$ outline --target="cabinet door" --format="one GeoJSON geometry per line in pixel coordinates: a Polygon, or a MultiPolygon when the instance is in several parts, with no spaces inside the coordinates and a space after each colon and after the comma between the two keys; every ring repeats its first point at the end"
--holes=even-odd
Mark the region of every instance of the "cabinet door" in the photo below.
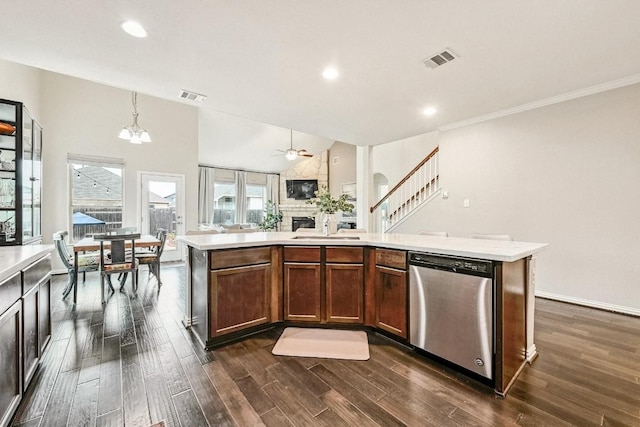
{"type": "Polygon", "coordinates": [[[28,386],[30,381],[33,376],[38,365],[40,350],[38,336],[39,325],[38,318],[38,305],[39,287],[35,286],[22,297],[23,309],[23,381],[24,391],[28,386]]]}
{"type": "Polygon", "coordinates": [[[215,337],[269,322],[270,304],[270,264],[223,269],[211,272],[210,281],[211,288],[210,315],[211,335],[215,337]]]}
{"type": "Polygon", "coordinates": [[[21,370],[21,334],[22,302],[19,300],[0,316],[0,425],[4,426],[8,424],[21,399],[21,381],[22,377],[21,370]]]}
{"type": "Polygon", "coordinates": [[[284,314],[285,320],[296,321],[304,321],[321,322],[321,287],[320,264],[312,263],[308,264],[296,263],[284,263],[284,314]]]}
{"type": "Polygon", "coordinates": [[[41,357],[51,337],[50,293],[51,280],[48,280],[40,284],[40,287],[38,299],[38,319],[39,327],[38,331],[39,343],[40,348],[39,353],[40,357],[41,357]]]}
{"type": "Polygon", "coordinates": [[[376,284],[375,288],[376,300],[375,323],[377,327],[406,339],[408,337],[407,332],[407,279],[405,271],[386,267],[376,266],[376,284]]]}
{"type": "Polygon", "coordinates": [[[326,264],[326,302],[327,322],[334,323],[363,323],[363,279],[364,269],[362,265],[344,264],[326,264]]]}

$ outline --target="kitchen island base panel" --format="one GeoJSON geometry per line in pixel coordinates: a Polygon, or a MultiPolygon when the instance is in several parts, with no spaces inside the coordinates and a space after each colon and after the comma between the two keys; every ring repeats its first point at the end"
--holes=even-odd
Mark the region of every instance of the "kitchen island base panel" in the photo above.
{"type": "Polygon", "coordinates": [[[190,266],[188,274],[190,289],[187,300],[188,308],[184,311],[192,316],[184,320],[199,339],[201,343],[206,343],[210,335],[209,323],[208,319],[209,311],[209,295],[207,251],[201,251],[193,248],[189,248],[189,254],[188,265],[190,266]]]}
{"type": "Polygon", "coordinates": [[[496,393],[505,395],[527,362],[526,357],[526,306],[525,301],[527,270],[526,259],[513,262],[499,263],[496,267],[496,309],[496,353],[495,357],[496,369],[496,393]]]}

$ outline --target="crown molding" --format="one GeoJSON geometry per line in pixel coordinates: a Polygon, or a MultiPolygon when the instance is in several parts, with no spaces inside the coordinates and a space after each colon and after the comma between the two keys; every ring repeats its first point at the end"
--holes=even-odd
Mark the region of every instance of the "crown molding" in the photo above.
{"type": "Polygon", "coordinates": [[[586,88],[547,98],[510,108],[460,121],[439,127],[438,130],[443,131],[447,131],[503,117],[559,103],[627,86],[638,83],[640,83],[640,74],[631,76],[596,85],[586,88]]]}

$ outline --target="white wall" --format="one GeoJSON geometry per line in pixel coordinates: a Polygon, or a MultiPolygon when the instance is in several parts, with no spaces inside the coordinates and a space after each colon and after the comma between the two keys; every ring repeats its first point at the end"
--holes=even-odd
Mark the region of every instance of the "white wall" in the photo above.
{"type": "Polygon", "coordinates": [[[372,147],[372,173],[381,173],[388,179],[388,183],[390,190],[394,186],[410,171],[438,146],[438,131],[428,133],[392,142],[387,144],[377,145],[372,147]]]}
{"type": "Polygon", "coordinates": [[[52,233],[57,229],[69,229],[67,178],[67,153],[120,158],[125,159],[125,210],[124,223],[128,226],[137,226],[137,172],[142,171],[179,174],[185,174],[186,229],[195,228],[197,224],[197,191],[198,137],[197,108],[182,104],[138,94],[139,124],[150,132],[153,142],[136,146],[116,137],[122,127],[132,123],[131,92],[51,72],[42,71],[42,111],[38,118],[44,128],[43,145],[43,236],[45,242],[51,242],[52,233]]]}
{"type": "MultiPolygon", "coordinates": [[[[234,169],[267,172],[281,172],[291,168],[291,162],[284,157],[284,153],[291,145],[296,149],[305,149],[312,154],[318,154],[327,150],[332,145],[333,140],[308,134],[294,130],[292,134],[289,129],[260,122],[208,109],[199,109],[199,164],[234,169]]],[[[295,163],[305,160],[297,159],[295,163]]]]}
{"type": "Polygon", "coordinates": [[[0,98],[21,102],[26,106],[33,116],[39,119],[41,110],[41,70],[4,60],[0,60],[0,98]]]}
{"type": "Polygon", "coordinates": [[[329,171],[329,189],[333,195],[338,195],[342,194],[342,184],[356,182],[356,146],[336,141],[331,147],[329,151],[328,167],[329,171]]]}
{"type": "Polygon", "coordinates": [[[420,229],[445,230],[453,236],[466,236],[473,232],[511,234],[517,240],[551,243],[549,249],[538,256],[537,293],[571,301],[640,314],[640,262],[640,192],[637,188],[640,178],[640,85],[629,86],[478,124],[440,133],[439,139],[442,188],[450,193],[448,200],[438,199],[401,225],[397,232],[414,232],[420,229]],[[464,208],[462,201],[470,199],[470,208],[464,208]]]}

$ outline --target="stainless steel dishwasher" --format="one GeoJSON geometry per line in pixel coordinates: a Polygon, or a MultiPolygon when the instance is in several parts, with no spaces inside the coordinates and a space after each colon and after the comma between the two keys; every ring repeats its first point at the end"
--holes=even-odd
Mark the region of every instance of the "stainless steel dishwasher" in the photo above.
{"type": "Polygon", "coordinates": [[[409,314],[410,322],[410,344],[489,379],[493,379],[494,344],[493,339],[494,324],[493,307],[493,275],[494,267],[491,261],[437,255],[425,253],[409,252],[410,276],[409,314]]]}

